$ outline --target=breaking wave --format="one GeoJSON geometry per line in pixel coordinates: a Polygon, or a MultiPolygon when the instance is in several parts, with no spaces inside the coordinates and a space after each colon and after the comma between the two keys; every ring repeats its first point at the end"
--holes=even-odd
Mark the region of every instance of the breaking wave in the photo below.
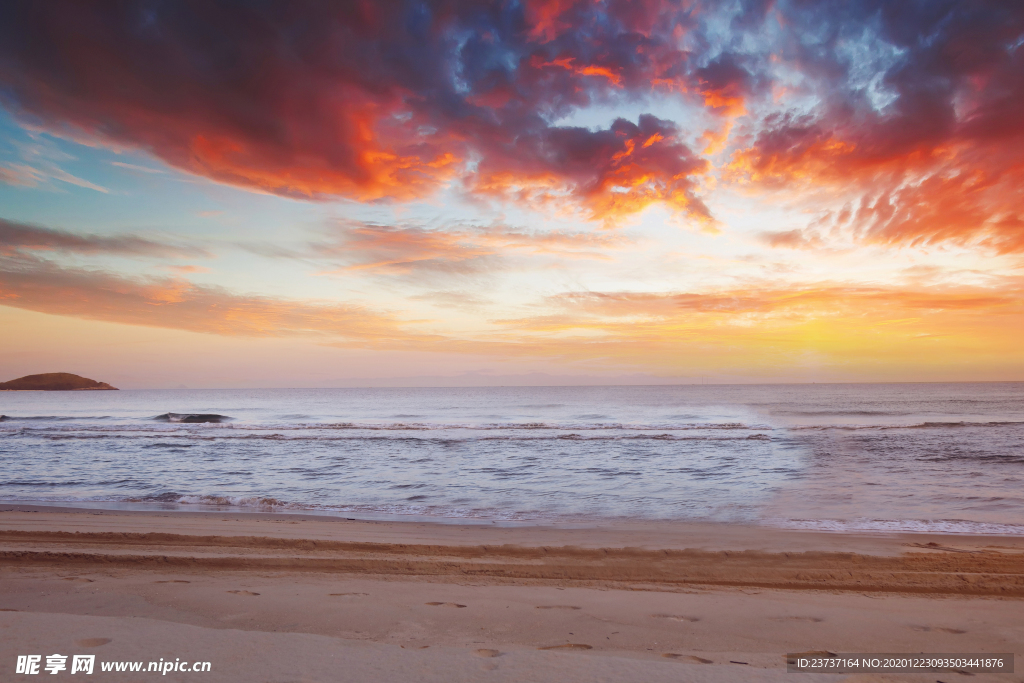
{"type": "Polygon", "coordinates": [[[216,414],[206,414],[194,413],[180,414],[171,412],[156,416],[152,419],[161,422],[194,424],[197,423],[224,423],[232,420],[233,418],[227,416],[216,414]]]}

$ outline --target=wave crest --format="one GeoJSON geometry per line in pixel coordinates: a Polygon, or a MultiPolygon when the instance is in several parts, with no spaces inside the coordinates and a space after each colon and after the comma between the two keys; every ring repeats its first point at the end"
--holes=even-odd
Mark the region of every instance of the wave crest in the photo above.
{"type": "Polygon", "coordinates": [[[174,423],[222,423],[234,419],[228,416],[216,414],[203,414],[197,413],[181,414],[169,412],[152,418],[156,421],[174,423]]]}

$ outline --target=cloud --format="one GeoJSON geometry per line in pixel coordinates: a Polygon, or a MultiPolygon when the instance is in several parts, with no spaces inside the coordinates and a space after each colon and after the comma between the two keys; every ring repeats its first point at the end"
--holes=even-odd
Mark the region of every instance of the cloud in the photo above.
{"type": "Polygon", "coordinates": [[[782,6],[789,40],[780,44],[779,57],[803,76],[805,93],[816,97],[816,107],[768,112],[751,133],[751,143],[732,154],[730,177],[796,195],[821,188],[853,206],[835,222],[858,241],[898,246],[921,246],[945,243],[984,247],[1003,253],[1024,251],[1019,189],[1024,180],[1024,124],[1018,113],[1024,108],[1024,4],[1010,2],[946,3],[827,3],[821,6],[782,6]]]}
{"type": "Polygon", "coordinates": [[[567,293],[551,298],[551,303],[567,311],[597,316],[601,319],[648,317],[670,319],[688,316],[693,313],[722,314],[766,314],[803,312],[809,315],[830,317],[848,315],[850,311],[875,311],[892,308],[908,311],[933,311],[944,310],[973,311],[989,315],[1001,313],[1016,314],[1024,309],[1024,291],[1017,289],[996,290],[979,288],[953,287],[913,290],[846,284],[823,283],[812,286],[794,286],[786,288],[749,288],[703,293],[659,293],[591,292],[567,293]]]}
{"type": "Polygon", "coordinates": [[[172,271],[185,274],[198,273],[207,273],[211,272],[211,269],[206,267],[193,265],[167,265],[162,268],[172,271]]]}
{"type": "Polygon", "coordinates": [[[762,89],[755,76],[742,65],[735,54],[724,53],[706,65],[695,70],[694,74],[697,85],[695,89],[703,98],[706,106],[726,116],[734,117],[745,113],[745,102],[758,91],[762,89]]]}
{"type": "Polygon", "coordinates": [[[39,178],[37,174],[31,169],[22,165],[9,165],[5,167],[0,165],[0,183],[16,186],[27,187],[32,187],[38,184],[39,178]]]}
{"type": "Polygon", "coordinates": [[[21,187],[36,187],[50,180],[56,180],[80,187],[93,190],[105,194],[109,194],[109,189],[68,173],[53,163],[45,163],[39,166],[12,163],[0,168],[0,182],[21,187]]]}
{"type": "Polygon", "coordinates": [[[209,257],[209,253],[197,247],[164,243],[132,235],[104,236],[75,233],[0,219],[0,254],[10,255],[16,252],[36,252],[55,251],[82,254],[109,254],[113,255],[180,258],[209,257]]]}
{"type": "Polygon", "coordinates": [[[799,229],[793,229],[786,231],[765,231],[758,234],[759,239],[772,248],[811,249],[821,248],[825,241],[817,234],[811,231],[799,229]]]}
{"type": "Polygon", "coordinates": [[[695,180],[707,166],[686,147],[676,126],[649,116],[595,131],[552,124],[572,111],[616,97],[641,98],[658,89],[677,92],[720,113],[741,109],[754,81],[737,59],[695,60],[680,45],[681,35],[698,29],[697,9],[667,0],[507,4],[452,1],[323,4],[309,0],[272,6],[238,2],[156,5],[142,3],[58,2],[46,9],[5,5],[0,11],[0,78],[5,105],[32,127],[149,152],[171,166],[248,189],[304,199],[348,198],[360,201],[404,201],[423,198],[452,183],[470,193],[519,201],[525,196],[546,204],[555,196],[579,206],[594,219],[610,219],[659,201],[703,221],[710,213],[697,196],[695,180]]]}
{"type": "Polygon", "coordinates": [[[475,193],[509,197],[537,206],[549,205],[560,206],[566,201],[588,208],[590,218],[610,220],[640,211],[653,203],[664,203],[706,224],[712,221],[710,210],[697,195],[697,177],[708,171],[708,163],[679,141],[679,129],[673,124],[650,115],[641,115],[637,124],[618,118],[607,130],[593,131],[581,128],[547,128],[526,132],[514,140],[495,149],[480,162],[479,170],[471,182],[475,193]]]}
{"type": "Polygon", "coordinates": [[[440,227],[431,227],[414,223],[391,225],[354,221],[339,221],[329,227],[327,238],[311,243],[302,249],[290,249],[264,244],[244,244],[245,249],[270,258],[288,258],[341,264],[333,273],[364,271],[395,275],[418,273],[471,273],[501,267],[514,256],[550,256],[562,259],[609,259],[607,252],[629,243],[624,236],[607,232],[526,231],[502,225],[482,226],[456,223],[440,227]]]}
{"type": "Polygon", "coordinates": [[[486,306],[493,304],[495,302],[466,291],[435,291],[419,295],[410,296],[409,299],[415,301],[424,301],[438,308],[462,310],[478,315],[484,312],[486,306]]]}
{"type": "Polygon", "coordinates": [[[945,371],[967,364],[981,365],[988,358],[1024,360],[1018,341],[1024,329],[1024,286],[1019,282],[998,288],[966,287],[889,288],[827,282],[786,287],[756,287],[710,292],[570,292],[548,298],[538,314],[494,321],[517,340],[522,353],[536,353],[576,361],[599,360],[604,364],[624,364],[668,370],[715,369],[729,374],[754,370],[771,374],[808,368],[848,369],[855,378],[869,369],[887,368],[909,374],[930,367],[945,371]]]}
{"type": "Polygon", "coordinates": [[[111,165],[133,171],[151,174],[163,174],[164,171],[157,169],[124,162],[113,161],[111,165]]]}
{"type": "Polygon", "coordinates": [[[110,191],[104,187],[73,175],[59,168],[54,167],[43,172],[47,177],[80,187],[93,190],[108,195],[110,191]]]}
{"type": "MultiPolygon", "coordinates": [[[[311,200],[344,198],[365,202],[413,202],[449,188],[481,201],[511,202],[609,224],[659,203],[706,225],[715,221],[702,190],[718,181],[705,156],[728,150],[724,180],[797,197],[808,205],[851,204],[849,214],[833,216],[843,238],[895,246],[958,244],[1009,253],[1024,250],[1018,189],[1024,182],[1024,123],[1024,4],[999,0],[918,2],[678,2],[667,0],[532,0],[516,3],[443,0],[332,4],[303,0],[284,4],[55,1],[45,9],[8,3],[0,7],[0,98],[28,127],[122,148],[145,150],[172,167],[255,191],[311,200]],[[632,110],[666,94],[686,108],[685,125],[644,114],[588,128],[560,124],[579,112],[628,104],[632,110]]],[[[8,167],[0,178],[9,183],[39,183],[29,170],[8,167]]],[[[102,187],[70,175],[59,179],[103,191],[102,187]]]]}
{"type": "Polygon", "coordinates": [[[33,258],[0,258],[0,301],[4,305],[45,313],[118,323],[175,329],[229,336],[268,337],[308,337],[340,342],[393,344],[415,341],[430,343],[430,336],[407,334],[394,316],[374,312],[358,305],[317,303],[234,294],[220,288],[200,286],[177,278],[131,278],[102,271],[68,268],[33,258]]]}
{"type": "MultiPolygon", "coordinates": [[[[612,367],[657,368],[661,372],[717,369],[727,371],[776,373],[804,367],[810,358],[835,368],[892,366],[908,372],[931,365],[948,368],[969,358],[1021,358],[1019,338],[1024,331],[1024,286],[1007,282],[1001,290],[959,287],[905,289],[826,283],[785,289],[754,287],[705,293],[569,292],[536,303],[534,315],[493,321],[449,336],[429,331],[432,321],[411,319],[352,303],[323,302],[241,294],[172,277],[126,277],[103,271],[63,267],[30,255],[0,256],[0,303],[6,306],[85,319],[236,337],[300,338],[336,347],[484,355],[496,358],[542,358],[612,367]]],[[[421,299],[473,313],[474,299],[449,291],[424,295],[421,299]]]]}

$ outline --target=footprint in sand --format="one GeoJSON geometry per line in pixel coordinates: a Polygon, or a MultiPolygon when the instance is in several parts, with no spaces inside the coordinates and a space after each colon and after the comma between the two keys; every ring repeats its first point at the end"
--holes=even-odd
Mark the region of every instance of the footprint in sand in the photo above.
{"type": "Polygon", "coordinates": [[[241,595],[255,596],[259,596],[260,593],[242,590],[231,590],[226,592],[241,595]]]}
{"type": "Polygon", "coordinates": [[[486,658],[492,658],[500,656],[504,654],[499,651],[494,649],[477,649],[474,653],[478,656],[486,658]]]}
{"type": "Polygon", "coordinates": [[[467,605],[450,602],[427,602],[426,605],[431,606],[442,606],[460,608],[465,608],[467,605]]]}
{"type": "Polygon", "coordinates": [[[567,644],[556,645],[537,648],[540,650],[589,650],[593,649],[592,646],[586,644],[566,643],[567,644]]]}
{"type": "Polygon", "coordinates": [[[108,638],[88,638],[75,641],[77,646],[88,648],[98,647],[106,644],[112,642],[112,639],[108,638]]]}
{"type": "Polygon", "coordinates": [[[952,634],[963,634],[967,631],[959,629],[944,627],[914,626],[910,626],[912,630],[923,632],[942,632],[952,634]]]}
{"type": "Polygon", "coordinates": [[[663,653],[662,657],[673,659],[682,659],[703,664],[712,664],[714,660],[711,660],[692,655],[685,655],[674,653],[663,653]]]}
{"type": "Polygon", "coordinates": [[[341,597],[360,597],[369,595],[368,593],[354,592],[349,592],[345,593],[332,593],[328,596],[341,597]]]}
{"type": "Polygon", "coordinates": [[[186,584],[190,583],[190,581],[182,580],[160,580],[160,581],[153,582],[158,584],[171,583],[177,583],[186,584]]]}
{"type": "Polygon", "coordinates": [[[574,610],[578,610],[583,609],[578,606],[564,605],[544,605],[542,606],[536,606],[536,609],[557,609],[574,610]]]}
{"type": "Polygon", "coordinates": [[[89,582],[94,582],[94,580],[82,577],[66,577],[62,580],[70,581],[89,582]]]}
{"type": "Polygon", "coordinates": [[[659,614],[652,614],[651,617],[654,618],[665,619],[683,622],[696,622],[700,621],[700,618],[696,617],[681,615],[659,614]]]}

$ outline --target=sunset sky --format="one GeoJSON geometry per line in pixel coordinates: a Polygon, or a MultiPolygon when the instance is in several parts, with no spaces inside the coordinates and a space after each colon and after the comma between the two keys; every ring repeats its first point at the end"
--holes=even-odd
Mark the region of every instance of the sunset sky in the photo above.
{"type": "Polygon", "coordinates": [[[583,0],[400,2],[125,2],[4,2],[0,12],[0,381],[35,372],[70,371],[126,388],[575,383],[1024,380],[1024,2],[930,0],[878,2],[583,0]]]}

